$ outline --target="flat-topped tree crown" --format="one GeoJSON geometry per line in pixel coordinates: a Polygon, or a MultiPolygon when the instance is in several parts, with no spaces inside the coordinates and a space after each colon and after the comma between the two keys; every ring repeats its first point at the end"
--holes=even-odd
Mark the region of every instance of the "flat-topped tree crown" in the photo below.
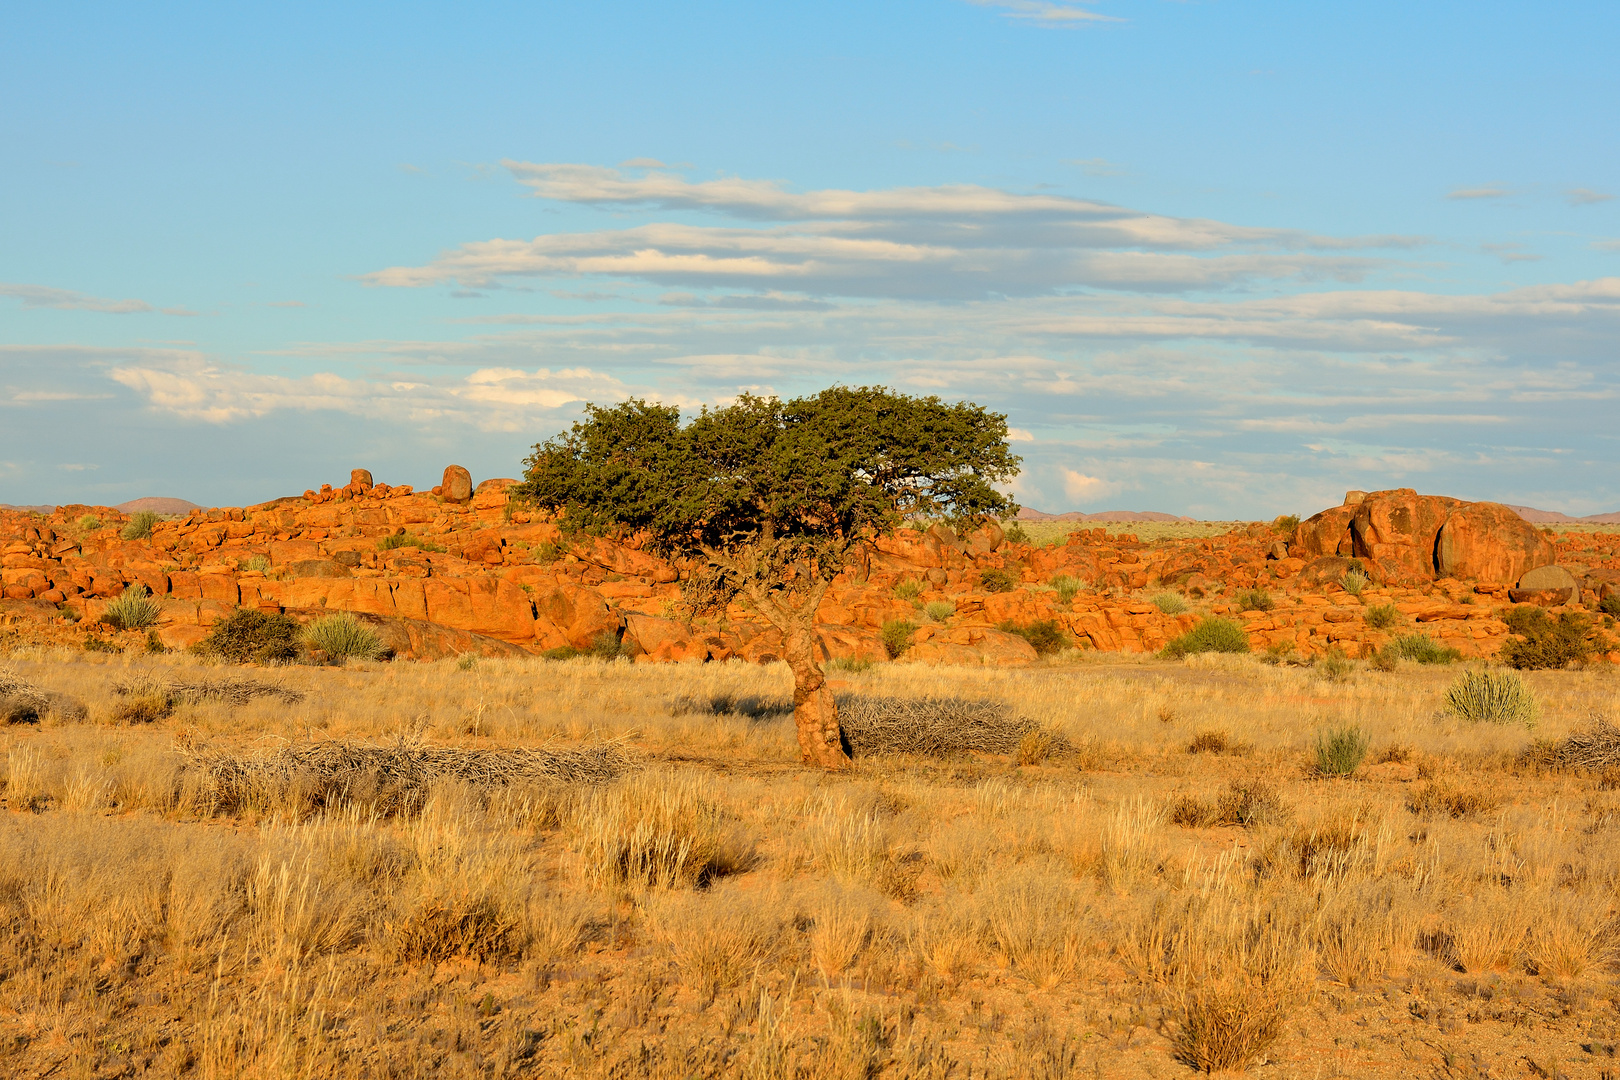
{"type": "Polygon", "coordinates": [[[1008,450],[1006,418],[976,405],[903,395],[880,387],[837,387],[789,401],[743,394],[732,406],[704,410],[683,426],[678,408],[635,400],[611,407],[586,406],[586,418],[534,450],[518,497],[560,511],[565,527],[648,537],[652,546],[681,563],[688,600],[717,607],[740,594],[783,634],[785,656],[794,673],[796,717],[805,762],[836,766],[845,761],[833,698],[819,666],[813,613],[855,546],[892,531],[909,517],[933,517],[964,526],[1016,512],[1016,505],[995,488],[1016,476],[1020,460],[1008,450]]]}

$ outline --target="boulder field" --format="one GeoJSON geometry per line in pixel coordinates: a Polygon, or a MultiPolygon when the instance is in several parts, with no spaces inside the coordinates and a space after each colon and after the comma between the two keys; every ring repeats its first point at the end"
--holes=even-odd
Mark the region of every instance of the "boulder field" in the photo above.
{"type": "MultiPolygon", "coordinates": [[[[1255,649],[1286,649],[1303,658],[1337,647],[1351,657],[1366,656],[1395,634],[1422,632],[1472,657],[1493,655],[1509,632],[1500,611],[1512,602],[1590,609],[1620,592],[1620,535],[1541,532],[1498,503],[1472,503],[1405,490],[1351,494],[1284,536],[1262,522],[1211,539],[1141,542],[1134,534],[1082,528],[1046,547],[1013,541],[994,523],[962,536],[943,526],[902,530],[864,549],[828,592],[817,619],[826,658],[887,660],[882,627],[910,622],[901,662],[1016,665],[1035,661],[1036,651],[1017,628],[1050,621],[1080,649],[1132,653],[1154,652],[1208,614],[1239,620],[1255,649]],[[1368,626],[1365,611],[1391,604],[1401,616],[1388,630],[1368,626]],[[1170,615],[1155,600],[1166,591],[1182,595],[1190,610],[1170,615]],[[1344,588],[1347,573],[1360,569],[1371,579],[1358,593],[1344,588]],[[1079,582],[1073,594],[1052,584],[1065,576],[1079,582]],[[1254,605],[1253,589],[1269,594],[1270,608],[1254,605]]],[[[0,510],[0,635],[91,645],[117,637],[97,621],[109,600],[139,582],[161,606],[155,634],[166,648],[188,648],[238,605],[307,618],[347,610],[375,625],[398,657],[428,659],[463,653],[512,655],[617,642],[640,662],[777,658],[778,634],[741,606],[708,621],[680,618],[677,569],[636,544],[562,535],[549,516],[509,502],[510,479],[473,482],[454,465],[432,492],[375,483],[367,470],[355,470],[349,483],[247,507],[201,510],[158,522],[143,539],[121,538],[130,516],[108,507],[62,506],[49,515],[0,510]]]]}

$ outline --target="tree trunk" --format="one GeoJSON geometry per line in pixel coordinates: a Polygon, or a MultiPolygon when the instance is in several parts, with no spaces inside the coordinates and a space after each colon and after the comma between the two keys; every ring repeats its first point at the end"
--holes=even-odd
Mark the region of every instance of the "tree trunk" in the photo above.
{"type": "Polygon", "coordinates": [[[815,637],[811,620],[805,619],[784,634],[784,652],[794,677],[795,718],[802,763],[832,769],[849,766],[849,759],[843,750],[836,704],[816,654],[815,637]]]}

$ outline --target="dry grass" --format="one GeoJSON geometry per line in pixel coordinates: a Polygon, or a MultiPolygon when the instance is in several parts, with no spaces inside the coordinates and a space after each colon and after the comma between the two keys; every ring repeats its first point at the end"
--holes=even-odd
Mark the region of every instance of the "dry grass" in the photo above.
{"type": "MultiPolygon", "coordinates": [[[[7,812],[0,823],[0,1074],[225,1077],[571,1076],[1132,1077],[1197,1070],[1328,1062],[1342,1075],[1403,1078],[1445,1066],[1437,1046],[1513,1061],[1585,1060],[1581,1044],[1609,1040],[1620,851],[1620,803],[1602,769],[1522,769],[1525,731],[1459,722],[1442,711],[1448,676],[1417,668],[1335,684],[1243,656],[1175,664],[1115,658],[1011,671],[884,666],[836,675],[840,695],[901,702],[921,716],[939,699],[989,703],[1024,727],[1015,739],[927,754],[882,752],[835,776],[798,769],[783,668],[508,662],[283,669],[246,680],[289,693],[178,692],[177,687],[234,685],[243,673],[185,657],[122,658],[26,653],[11,662],[30,687],[83,698],[89,715],[1,730],[7,812]],[[1324,779],[1307,770],[1314,731],[1355,725],[1376,749],[1353,779],[1324,779]],[[172,710],[142,725],[118,719],[118,685],[163,687],[172,710]],[[1080,752],[1043,753],[1030,733],[1049,732],[1080,752]],[[1187,753],[1204,732],[1223,739],[1187,753]]],[[[1549,748],[1601,746],[1589,714],[1620,705],[1611,677],[1594,671],[1529,673],[1549,748]]]]}

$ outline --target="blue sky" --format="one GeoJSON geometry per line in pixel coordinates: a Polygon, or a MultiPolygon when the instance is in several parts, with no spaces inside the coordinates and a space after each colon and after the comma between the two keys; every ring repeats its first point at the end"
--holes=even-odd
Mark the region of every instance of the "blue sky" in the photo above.
{"type": "Polygon", "coordinates": [[[311,5],[9,5],[0,64],[0,502],[108,502],[165,493],[223,506],[294,493],[365,465],[386,481],[427,486],[451,460],[482,476],[517,476],[527,448],[574,420],[583,402],[649,396],[695,408],[749,390],[792,395],[836,383],[875,383],[980,402],[1007,413],[1026,467],[1016,492],[1040,509],[1152,508],[1219,518],[1315,512],[1349,489],[1395,486],[1586,513],[1620,508],[1620,119],[1620,9],[1611,3],[1310,5],[1250,2],[932,0],[875,4],[311,5]]]}

